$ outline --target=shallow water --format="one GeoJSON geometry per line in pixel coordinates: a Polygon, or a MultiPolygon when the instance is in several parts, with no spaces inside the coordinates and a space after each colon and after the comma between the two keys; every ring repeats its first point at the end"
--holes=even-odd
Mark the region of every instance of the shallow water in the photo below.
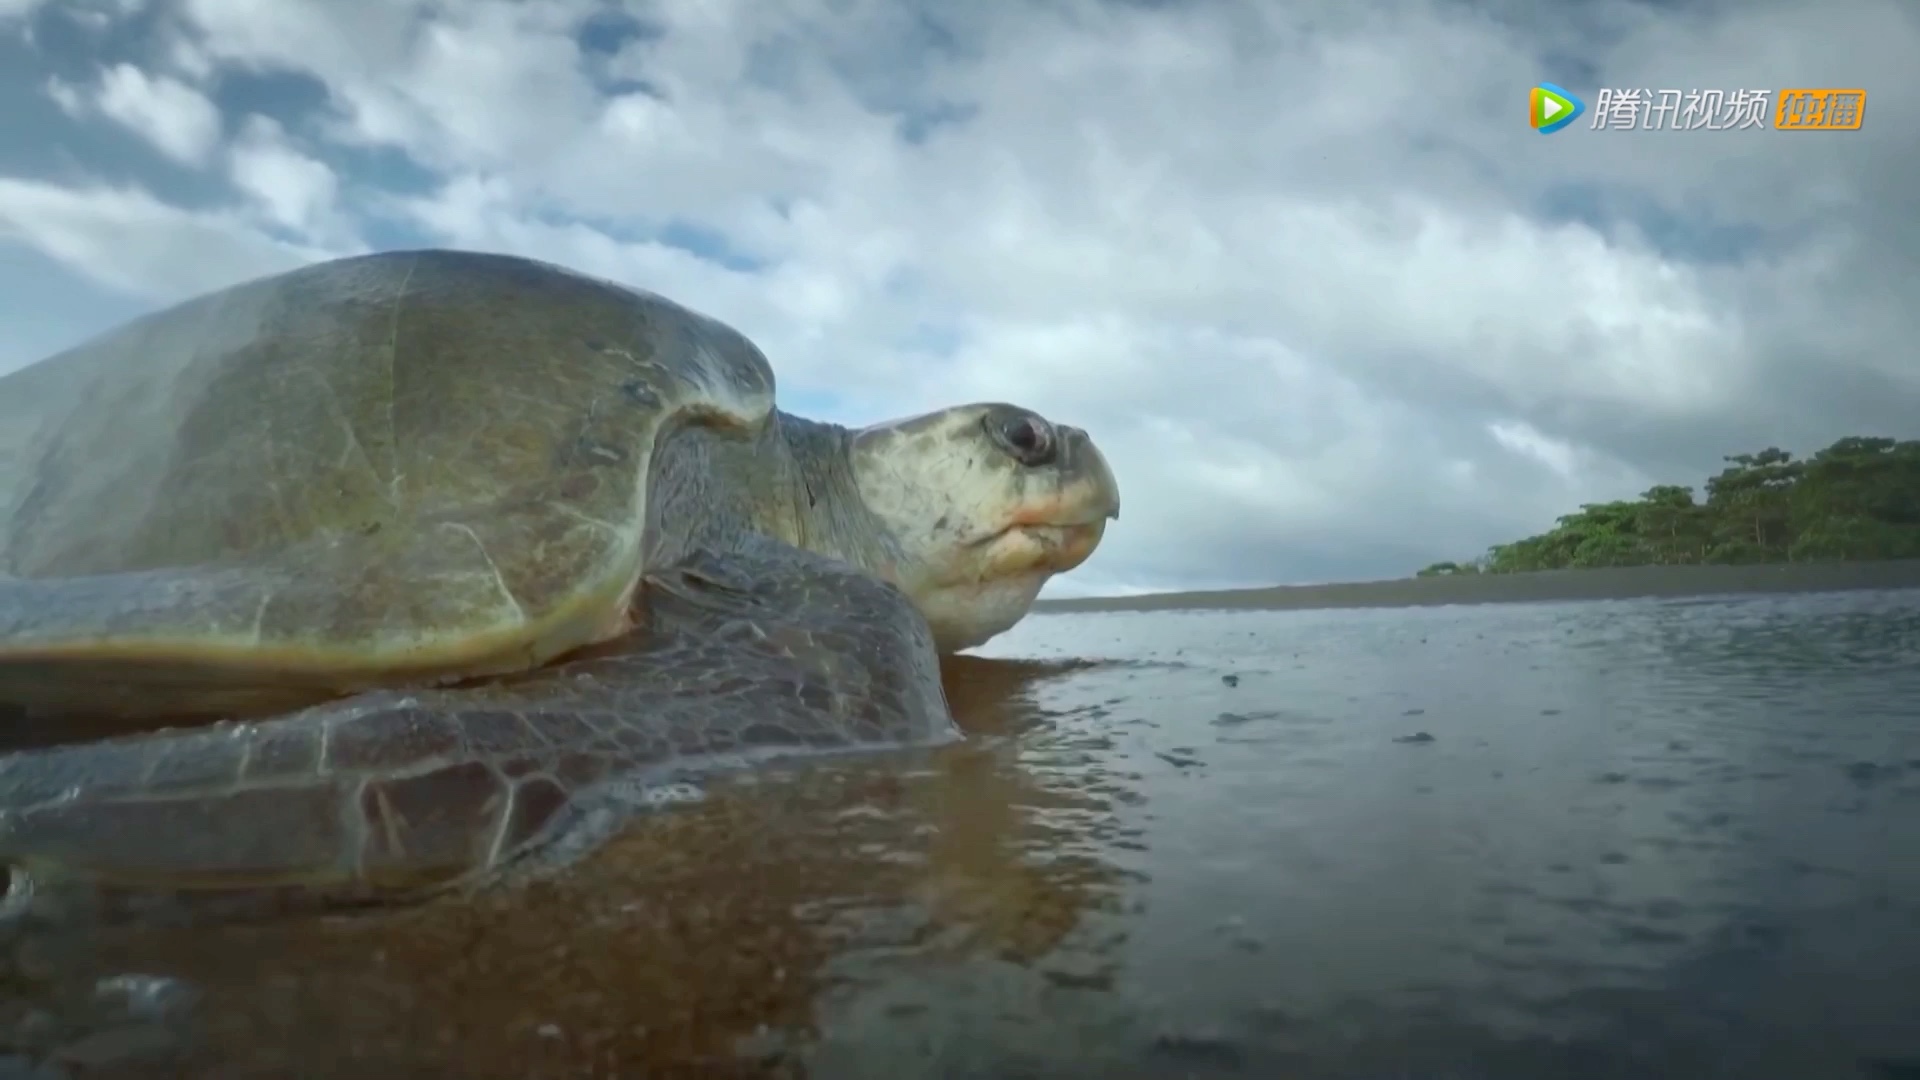
{"type": "Polygon", "coordinates": [[[568,873],[393,913],[188,928],[124,926],[75,941],[18,943],[2,1024],[46,1026],[101,975],[180,979],[177,1009],[95,1035],[92,1062],[129,1075],[281,1075],[992,1077],[1590,1078],[1920,1077],[1920,591],[1385,610],[1042,615],[946,673],[965,745],[716,784],[707,802],[648,818],[568,873]],[[156,1026],[185,1037],[190,1060],[162,1059],[156,1026]]]}

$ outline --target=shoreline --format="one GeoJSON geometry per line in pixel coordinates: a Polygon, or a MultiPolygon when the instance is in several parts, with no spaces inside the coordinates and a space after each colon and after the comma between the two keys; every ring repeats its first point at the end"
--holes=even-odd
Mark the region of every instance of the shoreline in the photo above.
{"type": "Polygon", "coordinates": [[[1035,602],[1033,614],[1050,614],[1187,610],[1295,610],[1484,604],[1920,588],[1920,558],[1888,561],[1725,565],[1654,566],[1446,576],[1290,586],[1160,593],[1131,596],[1045,599],[1035,602]]]}

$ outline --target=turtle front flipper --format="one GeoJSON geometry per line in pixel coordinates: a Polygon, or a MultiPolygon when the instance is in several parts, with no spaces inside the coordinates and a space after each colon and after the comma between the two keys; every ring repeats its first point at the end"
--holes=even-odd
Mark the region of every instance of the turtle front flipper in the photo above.
{"type": "MultiPolygon", "coordinates": [[[[516,784],[475,749],[472,728],[487,727],[497,748],[521,723],[517,717],[456,716],[419,710],[410,698],[384,692],[255,724],[226,725],[27,752],[0,759],[0,856],[58,876],[135,887],[197,888],[298,886],[359,891],[429,884],[458,875],[487,860],[494,837],[551,796],[540,784],[516,784]]],[[[532,732],[520,731],[522,745],[539,745],[532,732]]]]}
{"type": "Polygon", "coordinates": [[[524,676],[416,693],[375,692],[267,720],[24,752],[0,758],[0,858],[61,877],[109,885],[189,890],[295,887],[330,894],[382,895],[465,879],[556,838],[582,819],[579,809],[643,807],[647,789],[730,767],[793,753],[930,744],[958,737],[938,681],[938,662],[927,624],[901,592],[842,563],[750,536],[736,552],[698,555],[644,580],[645,629],[609,646],[524,676]]]}

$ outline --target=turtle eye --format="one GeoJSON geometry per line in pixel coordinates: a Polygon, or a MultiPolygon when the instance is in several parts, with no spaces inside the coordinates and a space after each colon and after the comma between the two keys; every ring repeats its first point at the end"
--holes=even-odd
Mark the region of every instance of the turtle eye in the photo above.
{"type": "Polygon", "coordinates": [[[1053,460],[1056,452],[1056,438],[1051,426],[1037,416],[1027,413],[1014,413],[998,418],[997,422],[990,422],[989,428],[996,440],[1014,457],[1024,465],[1031,467],[1045,465],[1053,460]]]}

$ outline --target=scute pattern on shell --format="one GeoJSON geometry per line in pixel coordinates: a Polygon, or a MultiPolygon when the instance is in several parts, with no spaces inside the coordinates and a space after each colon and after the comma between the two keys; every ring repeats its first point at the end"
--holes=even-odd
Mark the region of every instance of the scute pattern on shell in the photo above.
{"type": "Polygon", "coordinates": [[[364,894],[447,882],[495,867],[564,832],[583,806],[608,806],[608,788],[660,785],[793,753],[941,743],[958,737],[940,688],[937,658],[925,623],[895,588],[840,562],[757,540],[725,555],[700,555],[645,582],[653,629],[600,652],[518,677],[445,691],[375,692],[266,721],[34,751],[0,758],[0,855],[53,865],[66,874],[134,884],[304,884],[364,894]]]}
{"type": "MultiPolygon", "coordinates": [[[[499,670],[502,658],[533,651],[538,662],[585,642],[612,614],[639,571],[650,456],[663,429],[687,423],[751,434],[773,415],[774,376],[763,354],[739,332],[661,297],[531,260],[465,251],[386,252],[310,266],[188,301],[0,379],[0,701],[29,696],[33,676],[58,682],[43,697],[69,693],[87,679],[45,674],[49,661],[132,685],[152,667],[203,669],[210,691],[248,682],[252,669],[270,666],[286,681],[355,686],[400,667],[428,676],[499,670]]],[[[177,689],[159,676],[141,691],[151,697],[177,689]]],[[[102,706],[138,708],[137,694],[102,706]]]]}

